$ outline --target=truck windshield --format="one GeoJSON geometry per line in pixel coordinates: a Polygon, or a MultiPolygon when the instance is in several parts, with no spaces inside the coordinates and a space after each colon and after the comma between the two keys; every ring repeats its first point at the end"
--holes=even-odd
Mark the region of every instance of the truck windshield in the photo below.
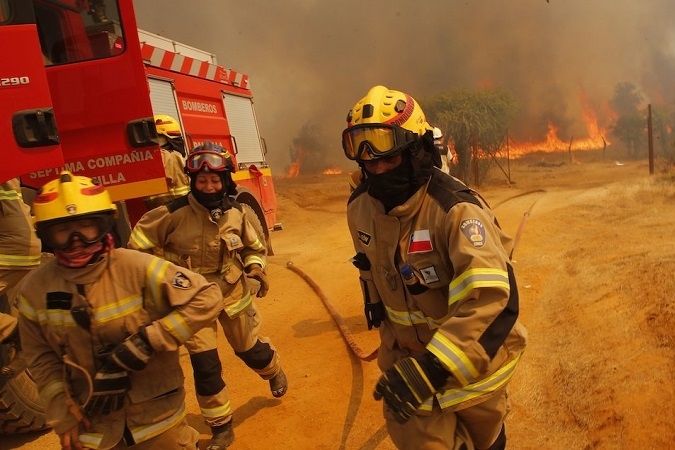
{"type": "Polygon", "coordinates": [[[45,65],[56,65],[110,57],[120,54],[124,49],[124,42],[117,1],[113,0],[33,0],[36,25],[45,65]]]}

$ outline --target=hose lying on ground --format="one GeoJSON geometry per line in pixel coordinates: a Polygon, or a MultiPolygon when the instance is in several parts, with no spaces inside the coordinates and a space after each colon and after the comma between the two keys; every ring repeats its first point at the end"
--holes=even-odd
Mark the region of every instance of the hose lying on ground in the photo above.
{"type": "MultiPolygon", "coordinates": [[[[521,237],[527,220],[530,215],[532,210],[537,202],[541,197],[537,197],[530,206],[525,212],[517,230],[513,243],[512,249],[509,255],[509,260],[513,260],[513,254],[519,242],[521,237]]],[[[546,190],[540,189],[529,191],[510,197],[499,202],[492,207],[495,209],[499,206],[507,202],[516,198],[535,193],[546,193],[546,190]]]]}
{"type": "Polygon", "coordinates": [[[287,268],[297,274],[308,284],[319,297],[337,325],[345,341],[354,354],[361,360],[366,361],[373,361],[377,356],[377,348],[367,355],[358,345],[354,340],[351,332],[342,317],[324,294],[319,286],[307,275],[290,261],[286,265],[287,268]]]}

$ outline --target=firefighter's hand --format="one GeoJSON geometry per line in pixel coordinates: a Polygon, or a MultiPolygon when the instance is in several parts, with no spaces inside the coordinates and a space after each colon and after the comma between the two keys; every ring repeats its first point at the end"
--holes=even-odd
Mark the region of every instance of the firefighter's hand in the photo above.
{"type": "Polygon", "coordinates": [[[60,442],[62,450],[84,450],[85,448],[79,439],[79,426],[77,425],[64,433],[59,435],[60,442]]]}
{"type": "Polygon", "coordinates": [[[143,325],[137,333],[130,336],[114,348],[110,356],[111,361],[124,370],[133,371],[140,371],[144,369],[154,352],[153,348],[150,344],[146,329],[143,325]]]}
{"type": "Polygon", "coordinates": [[[139,371],[144,369],[154,352],[149,342],[145,327],[141,327],[138,332],[132,335],[116,346],[109,354],[101,355],[103,363],[101,368],[95,375],[93,379],[93,393],[91,398],[87,403],[85,409],[87,416],[98,414],[109,414],[123,407],[127,391],[132,387],[128,371],[139,371]]]}
{"type": "Polygon", "coordinates": [[[269,283],[265,274],[262,268],[259,264],[252,264],[246,268],[247,276],[254,279],[260,283],[260,287],[256,295],[259,299],[260,298],[264,297],[267,293],[269,289],[269,283]]]}
{"type": "Polygon", "coordinates": [[[383,400],[393,413],[395,420],[399,423],[405,423],[412,417],[423,402],[430,398],[444,386],[450,374],[440,363],[434,355],[428,352],[419,358],[407,357],[398,361],[380,377],[375,389],[374,396],[375,400],[383,400]]]}
{"type": "Polygon", "coordinates": [[[385,317],[385,309],[383,303],[380,301],[375,303],[371,303],[366,300],[364,307],[364,312],[366,317],[368,329],[369,331],[374,327],[378,329],[385,317]]]}
{"type": "Polygon", "coordinates": [[[127,391],[131,388],[131,383],[128,372],[110,359],[109,359],[97,373],[93,376],[93,392],[91,397],[85,406],[85,413],[88,416],[101,415],[106,415],[123,408],[127,391]]]}

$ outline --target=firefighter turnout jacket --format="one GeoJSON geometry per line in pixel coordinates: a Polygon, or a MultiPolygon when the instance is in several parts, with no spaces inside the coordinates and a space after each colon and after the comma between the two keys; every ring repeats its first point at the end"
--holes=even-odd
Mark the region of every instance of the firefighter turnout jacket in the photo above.
{"type": "Polygon", "coordinates": [[[185,164],[180,153],[162,148],[161,153],[164,168],[166,176],[168,191],[163,193],[144,198],[145,207],[149,210],[164,205],[179,197],[186,195],[190,190],[189,178],[184,171],[185,164]]]}
{"type": "MultiPolygon", "coordinates": [[[[495,393],[501,392],[512,375],[526,344],[526,330],[517,320],[519,299],[513,271],[508,256],[513,242],[500,228],[493,213],[481,197],[455,178],[436,170],[428,182],[407,201],[386,214],[381,203],[367,194],[367,183],[362,184],[351,196],[348,206],[348,224],[356,251],[366,256],[368,264],[360,264],[360,279],[368,302],[382,302],[386,315],[379,329],[381,340],[377,362],[384,372],[402,357],[419,355],[427,351],[433,353],[451,374],[443,392],[436,395],[435,400],[442,409],[460,410],[487,400],[495,393]],[[405,287],[400,270],[405,263],[412,267],[420,287],[415,296],[405,287]]],[[[418,414],[429,414],[432,409],[433,397],[419,408],[418,414]]]]}
{"type": "Polygon", "coordinates": [[[259,264],[264,270],[267,260],[265,246],[239,204],[230,200],[233,206],[225,210],[221,217],[214,221],[207,209],[198,203],[191,193],[165,206],[147,212],[133,229],[127,248],[145,251],[153,251],[174,263],[204,275],[209,279],[217,278],[223,291],[225,312],[231,317],[235,316],[251,304],[250,287],[244,274],[244,268],[252,264],[259,264]]]}
{"type": "Polygon", "coordinates": [[[90,381],[103,362],[95,355],[105,353],[144,326],[155,353],[144,370],[130,373],[131,381],[124,408],[111,414],[89,417],[92,424],[91,432],[80,429],[80,440],[87,448],[109,449],[123,439],[139,443],[159,435],[182,421],[185,415],[183,375],[179,361],[179,347],[198,330],[212,322],[219,312],[221,299],[219,289],[201,276],[156,257],[125,249],[113,249],[95,264],[78,269],[62,267],[55,259],[44,264],[29,275],[19,294],[19,327],[26,359],[46,409],[46,421],[60,435],[77,425],[78,421],[69,408],[67,401],[70,395],[81,404],[85,403],[90,381]],[[88,319],[86,325],[75,321],[73,311],[85,309],[88,319]]]}
{"type": "Polygon", "coordinates": [[[29,206],[24,203],[18,179],[12,179],[0,185],[0,269],[23,270],[30,270],[40,265],[41,249],[41,243],[36,234],[31,219],[29,206]]]}
{"type": "MultiPolygon", "coordinates": [[[[31,219],[29,206],[24,203],[18,179],[12,179],[0,184],[0,295],[9,294],[6,299],[10,305],[14,305],[14,295],[16,287],[29,271],[40,264],[41,256],[41,243],[36,234],[31,219]]],[[[14,330],[17,324],[17,319],[11,315],[0,313],[0,342],[7,338],[14,330]]]]}

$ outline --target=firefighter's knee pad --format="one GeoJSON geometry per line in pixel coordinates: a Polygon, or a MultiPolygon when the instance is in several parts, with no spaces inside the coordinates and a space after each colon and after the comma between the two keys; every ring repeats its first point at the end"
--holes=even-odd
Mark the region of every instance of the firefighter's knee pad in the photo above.
{"type": "Polygon", "coordinates": [[[272,360],[274,356],[274,352],[268,343],[264,343],[259,340],[257,340],[254,346],[246,352],[236,352],[236,354],[249,368],[260,370],[264,369],[272,360]]]}
{"type": "Polygon", "coordinates": [[[222,366],[216,349],[214,349],[190,355],[191,362],[193,370],[196,391],[199,396],[209,396],[217,394],[225,387],[225,383],[222,378],[222,366]]]}

